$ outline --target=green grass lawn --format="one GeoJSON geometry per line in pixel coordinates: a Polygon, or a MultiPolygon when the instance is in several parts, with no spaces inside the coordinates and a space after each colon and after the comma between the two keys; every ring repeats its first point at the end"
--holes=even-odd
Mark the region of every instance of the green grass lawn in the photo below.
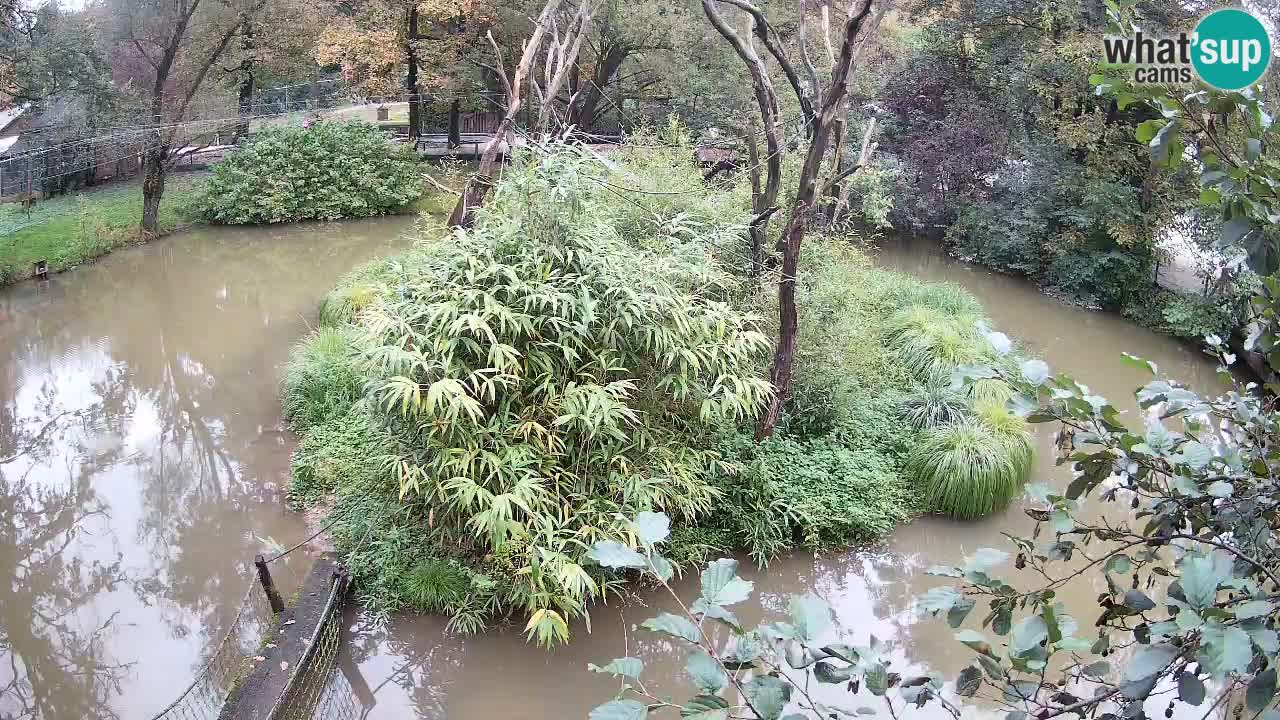
{"type": "MultiPolygon", "coordinates": [[[[137,241],[142,209],[141,185],[140,181],[119,184],[41,200],[29,214],[17,204],[0,205],[0,286],[32,276],[34,263],[46,259],[51,272],[62,271],[137,241]]],[[[160,229],[163,234],[194,221],[184,207],[198,179],[188,174],[176,174],[169,177],[160,212],[160,229]]]]}
{"type": "MultiPolygon", "coordinates": [[[[60,272],[138,241],[138,229],[142,208],[141,180],[90,189],[41,201],[28,213],[16,203],[0,205],[0,287],[31,277],[36,261],[47,260],[50,272],[60,272]]],[[[200,222],[200,218],[189,205],[201,181],[200,174],[170,174],[160,210],[160,234],[166,234],[180,227],[200,222]]],[[[427,183],[423,195],[401,212],[421,212],[429,221],[443,226],[457,198],[441,192],[434,184],[427,183]]],[[[455,163],[451,165],[428,166],[428,172],[445,186],[460,188],[465,174],[473,170],[473,164],[455,163]]]]}

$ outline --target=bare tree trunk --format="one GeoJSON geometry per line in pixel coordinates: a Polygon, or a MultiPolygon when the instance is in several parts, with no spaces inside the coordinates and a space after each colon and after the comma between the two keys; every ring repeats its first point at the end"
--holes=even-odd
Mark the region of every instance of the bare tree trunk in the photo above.
{"type": "Polygon", "coordinates": [[[813,213],[818,193],[818,178],[833,130],[848,92],[848,81],[853,67],[857,41],[871,10],[872,0],[865,0],[860,11],[850,16],[845,26],[838,60],[832,70],[832,77],[813,122],[814,131],[801,171],[798,188],[787,225],[780,242],[783,259],[778,291],[779,305],[779,333],[771,369],[771,381],[775,389],[769,405],[757,422],[756,440],[762,440],[772,435],[790,392],[793,378],[798,328],[798,312],[795,301],[798,263],[802,242],[813,213]]]}
{"type": "Polygon", "coordinates": [[[767,217],[762,221],[755,220],[763,210],[763,191],[759,155],[759,144],[755,136],[754,125],[746,133],[749,168],[749,174],[752,191],[753,219],[748,229],[750,244],[750,277],[758,277],[763,268],[763,251],[767,238],[767,217]]]}
{"type": "Polygon", "coordinates": [[[833,213],[833,221],[839,221],[847,210],[850,186],[844,180],[860,171],[869,164],[871,156],[877,145],[872,142],[878,119],[873,115],[868,122],[863,138],[857,162],[854,167],[843,171],[837,175],[832,185],[838,188],[836,192],[837,199],[833,213]]]}
{"type": "MultiPolygon", "coordinates": [[[[484,149],[477,174],[468,180],[449,218],[449,227],[470,227],[474,221],[475,210],[483,205],[493,184],[494,171],[498,164],[500,151],[509,134],[514,134],[515,122],[522,105],[522,87],[540,48],[551,16],[558,10],[562,0],[547,0],[531,35],[525,42],[521,57],[512,75],[509,79],[503,66],[502,53],[490,32],[487,37],[497,56],[497,67],[507,95],[507,107],[503,118],[484,149]]],[[[511,152],[510,141],[506,151],[511,152]]]]}
{"type": "MultiPolygon", "coordinates": [[[[588,30],[592,14],[592,0],[580,0],[577,10],[561,38],[556,23],[552,25],[552,37],[548,45],[544,67],[545,92],[535,81],[532,86],[538,97],[540,105],[535,133],[539,136],[545,136],[551,129],[551,121],[556,109],[555,105],[556,99],[567,78],[575,66],[582,40],[588,30]]],[[[573,102],[572,96],[567,106],[572,106],[573,102]]]]}
{"type": "MultiPolygon", "coordinates": [[[[702,0],[704,11],[713,26],[731,45],[750,71],[755,99],[762,118],[767,155],[765,159],[766,177],[762,190],[753,185],[753,218],[749,227],[752,246],[752,269],[757,275],[763,265],[763,250],[768,232],[770,217],[776,209],[775,205],[780,188],[782,175],[782,144],[779,123],[780,114],[777,97],[768,73],[767,66],[753,48],[734,31],[716,9],[716,0],[702,0]]],[[[757,171],[760,163],[758,157],[751,160],[753,169],[757,171]]],[[[753,136],[749,145],[749,152],[754,149],[755,141],[753,136]]]]}

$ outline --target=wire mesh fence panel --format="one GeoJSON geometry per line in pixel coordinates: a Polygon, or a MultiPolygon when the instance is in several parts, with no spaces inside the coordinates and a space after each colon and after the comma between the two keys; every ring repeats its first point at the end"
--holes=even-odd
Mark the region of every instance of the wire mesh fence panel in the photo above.
{"type": "Polygon", "coordinates": [[[366,711],[339,667],[338,662],[343,640],[343,596],[347,588],[348,578],[343,574],[335,578],[323,616],[320,620],[312,642],[294,674],[272,716],[272,720],[356,720],[363,717],[366,711]]]}
{"type": "Polygon", "coordinates": [[[264,595],[253,578],[247,582],[245,593],[229,627],[191,683],[169,705],[153,716],[150,720],[213,720],[219,716],[225,700],[237,681],[249,667],[250,659],[255,655],[264,635],[274,616],[264,595]]]}

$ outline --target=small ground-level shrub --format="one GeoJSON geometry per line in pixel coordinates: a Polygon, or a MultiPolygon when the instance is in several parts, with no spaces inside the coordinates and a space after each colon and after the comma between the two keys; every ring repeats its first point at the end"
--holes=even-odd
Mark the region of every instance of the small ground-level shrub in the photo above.
{"type": "Polygon", "coordinates": [[[894,458],[877,450],[847,445],[830,436],[800,439],[780,436],[758,444],[744,433],[727,440],[720,448],[725,460],[736,469],[718,482],[725,498],[710,521],[733,530],[752,555],[762,562],[786,547],[801,545],[808,547],[836,546],[882,537],[917,510],[894,458]]]}
{"type": "Polygon", "coordinates": [[[960,389],[953,387],[951,382],[934,379],[920,384],[903,398],[902,405],[903,416],[915,429],[924,430],[961,421],[968,417],[972,403],[969,397],[960,389]]]}
{"type": "Polygon", "coordinates": [[[424,185],[416,153],[410,148],[399,147],[383,132],[371,124],[355,122],[320,122],[309,127],[287,126],[262,130],[245,146],[214,166],[210,176],[194,203],[197,210],[209,222],[230,224],[271,223],[375,216],[400,211],[423,195],[424,185]]]}

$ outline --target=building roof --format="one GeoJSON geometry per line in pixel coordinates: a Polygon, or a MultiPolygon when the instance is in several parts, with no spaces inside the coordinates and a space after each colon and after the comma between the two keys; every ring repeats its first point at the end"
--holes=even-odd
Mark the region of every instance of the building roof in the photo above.
{"type": "Polygon", "coordinates": [[[0,133],[2,133],[12,124],[16,121],[31,107],[30,103],[23,103],[23,104],[11,107],[4,110],[0,110],[0,133]]]}
{"type": "Polygon", "coordinates": [[[2,155],[8,151],[20,138],[20,136],[16,134],[8,137],[0,137],[0,155],[2,155]]]}

